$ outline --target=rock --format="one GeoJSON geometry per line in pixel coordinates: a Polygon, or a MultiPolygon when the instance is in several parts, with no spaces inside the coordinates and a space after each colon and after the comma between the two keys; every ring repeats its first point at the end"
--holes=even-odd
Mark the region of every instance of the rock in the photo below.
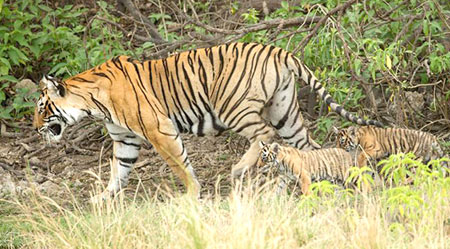
{"type": "Polygon", "coordinates": [[[80,189],[85,185],[78,179],[77,178],[73,184],[73,187],[76,189],[80,189]]]}
{"type": "Polygon", "coordinates": [[[32,192],[33,194],[33,190],[36,186],[36,183],[30,183],[30,182],[26,180],[22,180],[16,183],[16,194],[18,195],[25,196],[29,196],[32,192]]]}
{"type": "Polygon", "coordinates": [[[423,111],[425,102],[423,94],[422,94],[418,92],[405,92],[405,95],[408,102],[412,109],[415,110],[420,113],[423,111]]]}
{"type": "Polygon", "coordinates": [[[28,79],[23,79],[22,81],[18,82],[15,86],[15,90],[17,91],[18,89],[25,88],[29,89],[28,95],[38,91],[38,85],[33,82],[32,80],[28,79]]]}
{"type": "Polygon", "coordinates": [[[49,196],[52,197],[52,196],[56,196],[58,195],[60,191],[60,187],[56,184],[51,181],[45,181],[45,182],[39,185],[38,188],[39,191],[45,193],[49,196]]]}
{"type": "Polygon", "coordinates": [[[42,163],[40,159],[38,159],[35,155],[33,158],[32,156],[29,160],[29,164],[34,166],[38,166],[42,163]]]}
{"type": "Polygon", "coordinates": [[[425,100],[424,95],[418,92],[404,92],[404,96],[407,98],[398,97],[394,98],[394,100],[389,106],[388,104],[388,109],[389,113],[393,114],[401,114],[402,112],[409,113],[416,113],[414,112],[422,113],[424,109],[425,105],[425,100]],[[399,103],[398,101],[404,101],[403,103],[399,103]]]}
{"type": "Polygon", "coordinates": [[[6,172],[2,172],[0,175],[0,198],[4,198],[11,195],[13,196],[16,195],[16,185],[13,180],[10,173],[6,172]]]}

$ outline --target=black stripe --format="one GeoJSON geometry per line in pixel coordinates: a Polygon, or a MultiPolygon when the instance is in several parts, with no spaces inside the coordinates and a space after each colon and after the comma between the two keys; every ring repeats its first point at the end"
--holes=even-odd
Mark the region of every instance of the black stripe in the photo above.
{"type": "Polygon", "coordinates": [[[91,99],[94,103],[95,104],[96,104],[100,111],[104,114],[107,121],[112,121],[111,119],[111,115],[108,109],[109,108],[105,108],[107,107],[105,106],[100,102],[93,97],[92,93],[89,93],[91,97],[91,99]]]}
{"type": "Polygon", "coordinates": [[[139,149],[141,148],[141,145],[139,144],[135,144],[130,142],[126,142],[121,140],[118,140],[114,142],[118,142],[126,145],[135,147],[139,149]]]}
{"type": "Polygon", "coordinates": [[[255,125],[262,124],[262,122],[260,121],[256,121],[258,122],[249,122],[243,125],[237,129],[233,131],[235,131],[237,133],[241,132],[242,130],[248,127],[255,125]]]}
{"type": "Polygon", "coordinates": [[[130,164],[134,164],[137,160],[137,156],[136,158],[127,158],[117,157],[116,155],[116,159],[124,163],[130,164]]]}
{"type": "MultiPolygon", "coordinates": [[[[271,54],[272,50],[276,47],[272,46],[269,46],[269,50],[265,59],[264,60],[262,67],[262,74],[263,76],[261,82],[262,88],[264,93],[264,97],[267,98],[268,94],[267,93],[265,80],[267,71],[268,61],[270,57],[271,59],[271,54]]],[[[279,72],[277,71],[275,71],[275,74],[279,74],[279,72]]]]}
{"type": "MultiPolygon", "coordinates": [[[[129,168],[130,170],[131,166],[132,165],[123,164],[123,163],[119,161],[119,165],[122,167],[129,168]]],[[[122,178],[121,181],[123,181],[122,178]]]]}
{"type": "Polygon", "coordinates": [[[303,130],[303,126],[299,126],[301,127],[299,128],[290,136],[282,136],[283,140],[289,140],[293,138],[300,132],[303,130]]]}
{"type": "Polygon", "coordinates": [[[95,83],[95,81],[88,80],[80,77],[81,76],[76,76],[70,79],[70,80],[82,82],[89,83],[95,83]]]}

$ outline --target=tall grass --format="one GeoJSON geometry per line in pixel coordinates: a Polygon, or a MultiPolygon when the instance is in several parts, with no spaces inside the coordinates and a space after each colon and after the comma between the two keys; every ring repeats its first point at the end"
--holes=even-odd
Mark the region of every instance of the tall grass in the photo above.
{"type": "MultiPolygon", "coordinates": [[[[234,191],[227,197],[206,198],[199,200],[193,199],[188,196],[168,196],[162,200],[152,197],[140,201],[119,199],[102,205],[80,204],[74,197],[69,206],[63,207],[50,198],[37,194],[25,201],[15,202],[21,214],[16,221],[27,226],[17,226],[25,241],[22,247],[29,248],[300,248],[450,248],[450,179],[444,176],[437,163],[437,169],[417,168],[412,183],[378,187],[368,194],[355,193],[337,188],[332,191],[323,191],[330,188],[329,184],[314,184],[314,195],[298,197],[291,195],[278,196],[268,187],[257,188],[253,186],[244,191],[234,191]]],[[[396,158],[386,162],[386,178],[394,177],[396,158]]]]}

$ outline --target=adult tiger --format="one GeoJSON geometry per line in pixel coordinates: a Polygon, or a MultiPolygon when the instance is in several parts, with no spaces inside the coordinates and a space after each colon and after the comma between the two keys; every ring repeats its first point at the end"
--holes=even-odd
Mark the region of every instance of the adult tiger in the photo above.
{"type": "Polygon", "coordinates": [[[50,140],[59,140],[65,128],[86,116],[95,116],[104,120],[108,131],[114,142],[114,153],[111,178],[103,197],[107,197],[127,184],[129,173],[138,156],[140,146],[143,140],[149,141],[174,171],[184,182],[189,192],[198,193],[200,187],[188,158],[179,133],[188,132],[199,135],[210,134],[219,134],[225,130],[230,129],[250,140],[250,148],[232,170],[233,177],[241,175],[245,169],[256,164],[260,141],[271,142],[276,130],[285,141],[298,148],[308,150],[321,147],[308,136],[298,104],[295,88],[295,76],[299,76],[312,87],[332,109],[352,122],[363,125],[374,124],[380,125],[377,121],[367,121],[352,115],[335,102],[310,71],[301,61],[285,50],[272,46],[253,43],[232,43],[213,47],[198,49],[180,53],[164,59],[140,62],[124,56],[115,57],[98,66],[63,81],[59,81],[51,77],[44,76],[42,80],[42,92],[35,111],[34,126],[50,140]]]}

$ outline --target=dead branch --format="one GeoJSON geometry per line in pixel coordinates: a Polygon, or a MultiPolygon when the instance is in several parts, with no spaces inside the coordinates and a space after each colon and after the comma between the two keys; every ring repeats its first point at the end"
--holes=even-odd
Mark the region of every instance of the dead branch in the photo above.
{"type": "Polygon", "coordinates": [[[262,21],[256,24],[247,25],[239,29],[233,30],[219,28],[213,27],[202,22],[200,20],[189,17],[185,12],[180,9],[173,3],[171,3],[171,7],[177,11],[181,16],[182,18],[191,23],[203,28],[208,31],[212,33],[217,33],[227,35],[240,35],[267,29],[276,28],[280,26],[283,27],[289,27],[301,25],[314,23],[319,21],[321,17],[300,17],[288,19],[281,19],[279,18],[271,20],[262,21]]]}
{"type": "MultiPolygon", "coordinates": [[[[98,16],[95,16],[92,18],[97,19],[103,21],[116,27],[123,32],[126,37],[130,37],[131,33],[131,32],[128,31],[119,24],[111,21],[102,17],[98,16]]],[[[146,37],[136,34],[134,34],[134,38],[142,42],[152,42],[156,44],[164,44],[162,43],[158,43],[158,41],[151,37],[146,37]]],[[[168,42],[163,42],[166,43],[168,42]]]]}
{"type": "Polygon", "coordinates": [[[303,50],[306,45],[312,37],[316,34],[318,30],[325,22],[330,16],[340,11],[344,11],[345,10],[357,1],[358,0],[351,0],[343,4],[336,7],[330,11],[324,16],[320,18],[320,19],[316,24],[312,31],[306,36],[301,40],[299,44],[293,51],[294,55],[298,50],[303,50]]]}
{"type": "Polygon", "coordinates": [[[162,38],[158,32],[158,31],[154,24],[152,23],[145,17],[141,14],[138,8],[136,8],[131,0],[117,0],[118,4],[122,6],[133,16],[134,20],[138,21],[146,25],[144,26],[148,28],[148,32],[150,36],[155,44],[162,44],[167,42],[162,38]]]}

